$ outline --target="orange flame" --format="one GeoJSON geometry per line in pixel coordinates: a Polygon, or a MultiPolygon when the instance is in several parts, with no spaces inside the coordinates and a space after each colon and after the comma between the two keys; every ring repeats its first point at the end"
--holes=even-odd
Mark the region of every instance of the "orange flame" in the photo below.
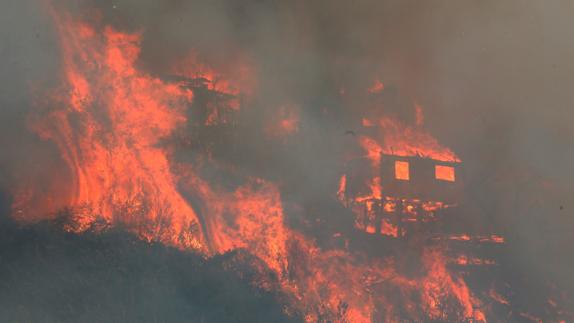
{"type": "MultiPolygon", "coordinates": [[[[322,250],[310,239],[286,226],[279,190],[276,186],[261,179],[252,179],[232,192],[218,191],[201,178],[192,166],[171,164],[169,151],[160,146],[161,139],[166,138],[187,121],[184,113],[193,99],[193,92],[150,76],[135,67],[139,52],[140,34],[127,34],[105,27],[102,32],[52,11],[60,35],[66,88],[57,92],[61,95],[59,107],[40,111],[31,122],[32,129],[43,138],[56,144],[71,174],[70,184],[54,178],[60,186],[70,186],[69,193],[50,206],[29,204],[44,192],[28,189],[14,205],[14,215],[22,221],[33,220],[32,212],[48,210],[54,214],[62,206],[67,206],[73,215],[67,229],[76,232],[85,231],[101,220],[111,224],[121,224],[144,239],[158,241],[183,249],[193,250],[207,256],[241,248],[257,256],[276,275],[280,290],[289,301],[287,310],[301,313],[307,322],[326,321],[345,322],[398,321],[406,315],[414,321],[445,319],[444,304],[454,299],[452,306],[459,308],[465,318],[484,322],[484,315],[462,279],[448,272],[444,260],[438,252],[428,251],[424,258],[423,276],[415,279],[400,274],[393,258],[373,260],[340,249],[322,250]],[[403,304],[398,304],[389,297],[389,290],[399,291],[403,304]],[[200,201],[194,208],[182,194],[191,195],[200,201]]],[[[379,163],[381,149],[377,143],[365,137],[364,142],[377,152],[368,154],[374,164],[379,163]]],[[[375,177],[371,183],[372,197],[381,199],[380,179],[375,177]]],[[[397,236],[398,230],[389,223],[380,226],[383,233],[397,236]]],[[[403,149],[405,153],[418,147],[412,143],[403,149]]],[[[402,140],[407,139],[397,135],[393,139],[402,140]]],[[[448,151],[439,150],[449,158],[448,151]]]]}
{"type": "MultiPolygon", "coordinates": [[[[193,96],[191,92],[183,90],[175,85],[166,84],[135,69],[134,65],[139,53],[140,35],[121,33],[106,27],[100,35],[87,25],[72,26],[67,18],[56,21],[61,43],[66,88],[60,101],[61,108],[41,111],[31,119],[31,128],[43,138],[55,141],[72,174],[72,193],[58,198],[73,211],[75,221],[67,229],[78,232],[88,229],[95,221],[102,220],[109,223],[122,223],[132,228],[143,238],[204,251],[204,239],[201,231],[195,230],[199,223],[196,213],[176,190],[174,184],[176,179],[169,167],[167,152],[156,146],[160,139],[169,135],[175,128],[186,120],[183,111],[193,96]]],[[[31,220],[33,214],[18,210],[18,217],[22,220],[31,220]]],[[[24,205],[21,200],[14,205],[24,205]]]]}
{"type": "Polygon", "coordinates": [[[381,131],[382,144],[378,144],[374,139],[363,136],[359,139],[361,144],[369,153],[369,158],[373,154],[380,152],[391,155],[402,156],[419,156],[433,159],[441,161],[447,161],[460,162],[460,159],[449,149],[440,145],[436,139],[421,129],[408,126],[397,120],[389,117],[383,117],[376,122],[366,119],[363,120],[363,126],[372,126],[377,125],[381,131]]]}
{"type": "Polygon", "coordinates": [[[291,105],[284,105],[279,107],[278,112],[269,123],[265,130],[266,134],[272,137],[284,137],[295,134],[299,132],[300,116],[299,118],[298,107],[291,105]]]}
{"type": "Polygon", "coordinates": [[[376,79],[373,83],[368,89],[368,92],[374,94],[382,92],[384,89],[384,85],[380,80],[376,79]]]}

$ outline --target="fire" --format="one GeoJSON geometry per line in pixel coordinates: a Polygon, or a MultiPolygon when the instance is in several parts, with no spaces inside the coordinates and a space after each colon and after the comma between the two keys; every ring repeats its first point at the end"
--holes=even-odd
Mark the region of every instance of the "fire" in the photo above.
{"type": "Polygon", "coordinates": [[[277,113],[269,121],[268,125],[265,129],[266,134],[271,137],[277,137],[284,138],[288,136],[293,135],[299,132],[300,119],[298,109],[298,107],[294,105],[282,105],[277,109],[277,113]]]}
{"type": "MultiPolygon", "coordinates": [[[[440,145],[435,138],[421,129],[407,125],[398,120],[388,117],[384,117],[375,121],[367,119],[363,119],[363,126],[368,127],[379,127],[382,139],[382,144],[378,144],[377,150],[381,151],[385,154],[400,156],[418,156],[441,161],[460,162],[460,159],[449,149],[440,145]]],[[[369,153],[375,153],[374,146],[371,142],[369,153]]],[[[364,142],[375,141],[371,137],[363,139],[364,142]]]]}
{"type": "Polygon", "coordinates": [[[223,253],[237,249],[245,249],[257,256],[262,260],[281,277],[285,272],[287,264],[286,248],[289,232],[283,224],[284,216],[278,189],[272,184],[260,179],[253,179],[233,192],[222,192],[216,191],[206,182],[199,177],[190,165],[180,165],[178,171],[181,177],[182,188],[185,193],[195,196],[204,201],[201,212],[210,215],[203,217],[211,249],[217,253],[223,253]]]}
{"type": "Polygon", "coordinates": [[[397,226],[391,223],[386,219],[382,220],[381,228],[381,232],[379,232],[383,235],[389,236],[397,238],[399,235],[399,230],[397,226]]]}
{"type": "MultiPolygon", "coordinates": [[[[474,297],[461,277],[448,272],[445,259],[440,252],[429,248],[424,249],[422,268],[415,277],[401,274],[396,258],[369,259],[362,254],[343,249],[322,249],[314,240],[287,226],[279,187],[263,179],[247,178],[244,183],[231,190],[223,189],[201,177],[200,166],[174,162],[169,148],[162,143],[188,122],[185,112],[194,100],[194,92],[176,82],[168,82],[150,75],[136,67],[142,35],[121,32],[108,27],[99,28],[82,23],[54,10],[53,14],[62,47],[63,88],[55,91],[57,105],[43,108],[31,118],[30,128],[44,139],[55,143],[69,171],[69,179],[56,177],[54,186],[68,186],[67,194],[38,199],[44,192],[30,188],[23,189],[14,205],[14,216],[23,221],[32,221],[39,210],[48,211],[52,217],[64,209],[71,214],[65,228],[78,233],[91,229],[102,222],[108,225],[121,225],[148,241],[157,241],[207,256],[243,249],[256,256],[275,274],[279,290],[287,300],[286,311],[301,314],[307,322],[327,321],[344,322],[403,321],[405,317],[413,321],[458,319],[485,321],[480,302],[474,297]],[[55,199],[53,203],[37,205],[33,202],[55,199]]],[[[450,150],[442,148],[432,137],[390,119],[374,121],[386,134],[383,144],[364,136],[359,139],[374,167],[381,164],[381,153],[393,152],[400,155],[420,154],[440,160],[459,160],[450,150]]],[[[209,89],[238,96],[240,89],[197,62],[195,57],[178,72],[207,79],[209,89]]],[[[394,209],[409,201],[384,196],[380,177],[374,176],[368,183],[371,192],[364,199],[370,216],[375,208],[394,209]]],[[[398,237],[401,233],[397,225],[383,218],[380,222],[361,223],[369,233],[398,237]]],[[[280,125],[287,132],[298,131],[298,117],[287,114],[280,125]]],[[[345,197],[348,177],[342,176],[338,193],[341,198],[345,197]]],[[[437,203],[418,201],[429,208],[443,206],[437,203]]],[[[408,179],[404,167],[398,172],[408,179]]],[[[274,284],[263,284],[263,288],[274,288],[274,284]]]]}
{"type": "Polygon", "coordinates": [[[414,104],[415,108],[415,124],[420,127],[423,126],[424,122],[424,114],[422,106],[416,103],[414,104]]]}
{"type": "MultiPolygon", "coordinates": [[[[73,188],[68,195],[56,197],[61,201],[56,205],[67,205],[75,220],[67,226],[69,230],[77,232],[86,231],[96,221],[123,224],[131,228],[146,240],[157,240],[170,244],[198,250],[205,250],[204,236],[198,228],[199,220],[195,212],[175,189],[176,177],[170,170],[167,152],[157,146],[160,139],[169,136],[174,129],[185,122],[184,109],[194,94],[140,72],[133,66],[139,54],[140,35],[121,33],[109,28],[97,32],[89,26],[82,24],[77,28],[70,26],[69,17],[56,21],[62,47],[63,73],[66,86],[60,93],[58,109],[43,109],[31,118],[30,126],[40,137],[55,142],[72,175],[70,184],[73,188]]],[[[60,210],[37,206],[29,211],[15,210],[22,221],[32,220],[33,213],[40,209],[56,212],[60,210]]],[[[26,201],[17,201],[15,205],[25,205],[26,201]]]]}
{"type": "Polygon", "coordinates": [[[468,288],[462,278],[455,279],[450,276],[446,269],[444,261],[440,253],[428,253],[424,258],[430,268],[430,274],[427,281],[423,282],[424,288],[424,293],[428,298],[427,302],[431,315],[440,320],[442,313],[439,309],[441,304],[436,302],[440,295],[446,291],[450,291],[460,302],[467,318],[471,318],[478,322],[485,321],[484,312],[475,309],[475,302],[468,288]],[[437,257],[442,260],[437,261],[437,257]]]}
{"type": "MultiPolygon", "coordinates": [[[[227,64],[219,69],[201,60],[199,53],[196,51],[191,51],[181,59],[172,64],[170,73],[174,75],[195,79],[203,80],[207,82],[207,87],[211,90],[230,95],[243,95],[252,96],[257,87],[257,82],[253,71],[253,67],[249,64],[247,59],[238,56],[237,60],[231,64],[227,64]],[[224,68],[225,74],[220,70],[224,68]],[[227,76],[232,74],[232,77],[227,76]]],[[[234,108],[238,108],[237,104],[234,108]]]]}
{"type": "Polygon", "coordinates": [[[346,185],[347,177],[346,175],[342,175],[339,181],[339,187],[337,192],[337,196],[339,200],[345,200],[346,185]]]}
{"type": "Polygon", "coordinates": [[[489,296],[494,300],[501,304],[506,305],[510,305],[509,301],[504,297],[497,292],[496,291],[493,287],[489,291],[489,296]]]}
{"type": "MultiPolygon", "coordinates": [[[[387,236],[398,237],[402,235],[396,224],[388,218],[379,219],[381,211],[384,217],[396,217],[397,213],[401,213],[399,222],[426,222],[434,220],[434,213],[455,205],[444,201],[399,198],[393,192],[384,192],[383,181],[392,181],[389,177],[384,179],[381,175],[383,156],[406,157],[410,158],[396,158],[392,160],[393,173],[385,175],[406,184],[413,179],[410,161],[413,157],[441,162],[460,162],[459,158],[449,149],[439,144],[437,140],[421,128],[423,120],[422,107],[415,103],[415,108],[417,116],[417,127],[412,127],[390,117],[385,117],[375,120],[363,118],[362,123],[364,128],[379,130],[379,141],[372,136],[362,135],[357,137],[358,144],[364,152],[363,158],[370,162],[369,178],[365,180],[364,191],[354,196],[338,193],[339,200],[346,206],[350,206],[356,216],[355,226],[359,229],[371,234],[377,232],[376,228],[380,225],[380,233],[387,236]]],[[[433,177],[439,181],[456,182],[454,166],[449,166],[438,164],[433,169],[433,177]]],[[[344,192],[349,179],[346,175],[342,175],[345,181],[341,180],[338,192],[344,192]]]]}
{"type": "Polygon", "coordinates": [[[366,153],[366,157],[371,161],[373,169],[379,166],[381,161],[381,153],[383,153],[383,149],[375,140],[365,136],[359,136],[359,143],[366,153]]]}
{"type": "Polygon", "coordinates": [[[454,168],[450,166],[436,165],[435,168],[435,178],[438,179],[446,181],[454,182],[455,180],[455,173],[454,168]]]}
{"type": "Polygon", "coordinates": [[[407,180],[407,182],[410,178],[409,165],[409,163],[405,161],[396,161],[395,164],[395,178],[401,180],[407,180]]]}
{"type": "Polygon", "coordinates": [[[382,92],[384,89],[384,85],[380,80],[376,79],[368,90],[368,92],[374,94],[382,92]]]}
{"type": "Polygon", "coordinates": [[[499,235],[481,236],[481,235],[476,236],[472,236],[468,234],[463,234],[459,235],[451,235],[447,237],[447,239],[455,241],[474,241],[484,243],[488,243],[501,244],[505,242],[504,237],[503,237],[499,235]]]}
{"type": "MultiPolygon", "coordinates": [[[[460,163],[460,159],[449,149],[440,145],[436,139],[423,130],[424,117],[421,105],[415,104],[415,126],[411,126],[391,117],[383,117],[376,119],[362,118],[362,124],[368,135],[357,136],[357,142],[364,152],[362,158],[368,160],[371,169],[365,173],[370,177],[364,181],[363,191],[349,192],[347,188],[352,179],[347,173],[341,176],[337,196],[341,202],[355,214],[355,228],[371,235],[377,234],[396,239],[401,239],[407,234],[406,227],[409,223],[415,224],[435,221],[438,212],[457,205],[456,203],[393,195],[392,188],[384,188],[385,183],[392,185],[393,181],[400,181],[404,186],[419,179],[412,176],[413,172],[411,161],[416,165],[417,159],[435,162],[432,169],[432,179],[455,183],[455,167],[444,165],[445,162],[460,163]],[[392,178],[386,178],[390,173],[381,176],[387,156],[392,156],[392,178]]],[[[445,255],[443,250],[439,248],[425,247],[423,259],[427,272],[423,278],[409,282],[418,286],[427,318],[433,320],[448,320],[445,310],[444,298],[455,297],[465,318],[477,322],[486,321],[486,315],[479,309],[480,303],[472,294],[462,277],[458,277],[449,272],[447,265],[454,264],[462,266],[475,265],[495,265],[492,260],[463,255],[459,255],[454,258],[445,255]]],[[[488,237],[463,235],[450,237],[452,240],[503,243],[503,238],[498,236],[488,237]]],[[[372,86],[368,92],[375,93],[384,88],[372,86]]],[[[409,283],[404,282],[403,287],[409,283]]]]}
{"type": "Polygon", "coordinates": [[[239,60],[233,64],[227,64],[221,68],[226,70],[225,74],[213,66],[213,64],[208,64],[200,60],[200,56],[196,51],[192,51],[183,58],[171,65],[170,75],[193,81],[191,85],[195,87],[202,87],[216,96],[216,101],[208,103],[208,114],[203,122],[204,126],[213,126],[232,123],[232,115],[238,112],[240,108],[241,102],[251,98],[257,85],[253,72],[253,68],[248,64],[246,60],[239,60]],[[233,77],[226,76],[231,74],[233,77]]]}

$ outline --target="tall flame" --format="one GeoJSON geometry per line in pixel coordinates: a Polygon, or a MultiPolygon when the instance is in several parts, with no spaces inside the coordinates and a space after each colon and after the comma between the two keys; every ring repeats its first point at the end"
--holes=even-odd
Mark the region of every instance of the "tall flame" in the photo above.
{"type": "MultiPolygon", "coordinates": [[[[75,232],[85,231],[101,221],[112,225],[119,224],[149,241],[159,241],[178,248],[196,251],[208,256],[241,248],[258,257],[276,275],[280,290],[289,301],[287,311],[301,313],[306,321],[369,322],[382,318],[386,321],[400,321],[404,316],[414,321],[454,318],[444,309],[450,307],[464,319],[485,320],[478,304],[461,278],[450,275],[440,254],[434,251],[426,251],[420,277],[411,278],[400,274],[394,259],[367,260],[361,255],[341,249],[323,250],[312,240],[286,226],[279,188],[263,179],[250,179],[233,191],[218,190],[200,177],[192,165],[171,163],[169,150],[162,147],[162,140],[186,123],[185,111],[193,100],[193,93],[175,83],[169,83],[149,75],[135,67],[140,50],[141,35],[119,32],[109,27],[98,29],[53,11],[62,49],[64,88],[56,92],[58,107],[43,108],[31,118],[31,127],[41,137],[55,143],[70,172],[70,183],[54,177],[57,184],[70,186],[69,194],[48,196],[59,201],[49,205],[33,203],[45,192],[28,189],[14,205],[15,216],[23,221],[31,221],[40,209],[53,214],[66,207],[73,217],[67,228],[75,232]],[[193,207],[186,195],[199,201],[193,207]]],[[[394,140],[405,140],[400,132],[431,146],[437,143],[408,129],[403,129],[383,118],[379,124],[390,129],[394,140]]],[[[378,154],[370,154],[374,164],[389,144],[381,148],[370,142],[378,154]]],[[[422,150],[421,146],[405,144],[404,154],[422,150]]],[[[373,180],[373,196],[380,198],[380,180],[373,180]]],[[[439,150],[442,159],[457,159],[450,151],[439,150]]]]}
{"type": "MultiPolygon", "coordinates": [[[[84,231],[97,220],[113,223],[122,223],[132,228],[145,239],[153,239],[188,248],[205,250],[205,243],[196,213],[175,189],[176,178],[170,170],[167,152],[158,146],[161,139],[171,134],[174,129],[186,121],[184,109],[194,96],[190,91],[183,90],[175,84],[167,84],[137,70],[134,65],[139,53],[140,35],[120,33],[108,27],[99,32],[83,23],[73,25],[67,17],[56,20],[61,43],[65,89],[60,92],[59,108],[42,110],[30,120],[32,129],[42,137],[56,143],[72,175],[72,194],[59,197],[72,211],[76,220],[68,229],[79,232],[84,231]]],[[[18,214],[23,221],[31,217],[31,213],[22,212],[18,214]]]]}
{"type": "MultiPolygon", "coordinates": [[[[369,157],[381,152],[387,154],[401,156],[419,156],[433,159],[441,161],[460,161],[456,154],[449,149],[443,146],[432,136],[420,128],[407,125],[396,119],[389,117],[384,117],[374,121],[367,119],[363,119],[363,126],[368,127],[378,127],[381,131],[382,145],[377,144],[373,139],[365,136],[361,137],[361,144],[369,153],[369,157]]],[[[417,109],[421,109],[419,105],[417,109]]]]}

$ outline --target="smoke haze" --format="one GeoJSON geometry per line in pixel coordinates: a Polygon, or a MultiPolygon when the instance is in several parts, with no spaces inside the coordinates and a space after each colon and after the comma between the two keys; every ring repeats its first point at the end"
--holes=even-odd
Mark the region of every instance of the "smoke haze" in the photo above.
{"type": "MultiPolygon", "coordinates": [[[[429,2],[411,0],[357,1],[234,1],[128,0],[104,1],[69,1],[68,6],[90,19],[101,20],[119,29],[143,33],[140,67],[160,77],[169,72],[174,62],[195,51],[202,60],[233,74],[233,64],[244,62],[251,67],[256,79],[257,95],[251,115],[256,120],[287,104],[299,106],[302,117],[301,135],[306,141],[289,151],[254,146],[251,152],[270,155],[271,164],[251,166],[263,169],[272,178],[276,172],[294,173],[297,183],[287,187],[286,199],[312,200],[334,186],[331,180],[340,171],[339,158],[346,143],[345,131],[358,126],[357,114],[381,112],[362,101],[360,93],[376,79],[397,90],[398,104],[384,108],[384,112],[410,119],[408,110],[416,102],[424,107],[426,128],[461,157],[468,173],[467,198],[478,206],[476,225],[493,227],[507,235],[512,256],[509,261],[524,280],[544,281],[551,277],[572,295],[574,291],[573,258],[569,249],[574,243],[574,199],[574,144],[574,92],[571,88],[574,83],[574,3],[565,0],[547,1],[526,0],[520,2],[440,0],[429,2]],[[347,93],[345,105],[337,98],[342,88],[347,93]]],[[[36,137],[26,126],[27,116],[44,91],[57,86],[60,72],[57,38],[43,0],[25,0],[4,3],[0,18],[0,188],[7,193],[16,182],[27,180],[42,182],[48,173],[63,167],[55,146],[36,137]]],[[[242,142],[255,141],[256,133],[236,139],[242,142]]],[[[236,156],[250,162],[250,157],[236,156]]]]}

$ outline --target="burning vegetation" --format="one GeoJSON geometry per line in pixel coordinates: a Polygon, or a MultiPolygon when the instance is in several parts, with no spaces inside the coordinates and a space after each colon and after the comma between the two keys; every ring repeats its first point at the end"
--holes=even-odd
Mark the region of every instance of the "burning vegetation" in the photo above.
{"type": "MultiPolygon", "coordinates": [[[[217,266],[227,269],[239,264],[249,267],[252,274],[232,276],[280,303],[285,317],[311,322],[418,322],[437,321],[478,322],[516,320],[541,320],[536,315],[546,315],[550,321],[573,320],[572,314],[562,308],[567,296],[557,296],[535,315],[521,308],[514,309],[512,292],[497,275],[507,239],[503,232],[467,226],[460,219],[466,210],[464,161],[425,130],[424,107],[414,103],[401,110],[409,118],[389,112],[387,100],[392,90],[378,79],[362,89],[364,105],[374,105],[375,109],[357,109],[348,131],[336,129],[339,148],[329,164],[317,168],[330,168],[319,193],[305,194],[303,174],[289,173],[290,158],[275,157],[300,153],[305,139],[315,131],[308,121],[313,118],[337,119],[337,111],[326,109],[310,117],[303,105],[283,98],[274,107],[260,107],[265,84],[258,84],[256,67],[243,58],[222,67],[201,55],[199,49],[188,52],[164,70],[151,72],[139,62],[145,30],[127,31],[56,5],[48,8],[58,36],[61,56],[60,86],[45,93],[28,117],[28,129],[57,150],[63,166],[54,171],[47,184],[36,185],[33,180],[23,181],[13,189],[12,217],[22,225],[51,220],[68,233],[83,235],[108,235],[119,227],[151,245],[159,244],[196,257],[189,266],[217,266]],[[233,260],[217,262],[230,254],[233,260]]],[[[341,109],[354,109],[345,91],[334,91],[341,109]]]]}

